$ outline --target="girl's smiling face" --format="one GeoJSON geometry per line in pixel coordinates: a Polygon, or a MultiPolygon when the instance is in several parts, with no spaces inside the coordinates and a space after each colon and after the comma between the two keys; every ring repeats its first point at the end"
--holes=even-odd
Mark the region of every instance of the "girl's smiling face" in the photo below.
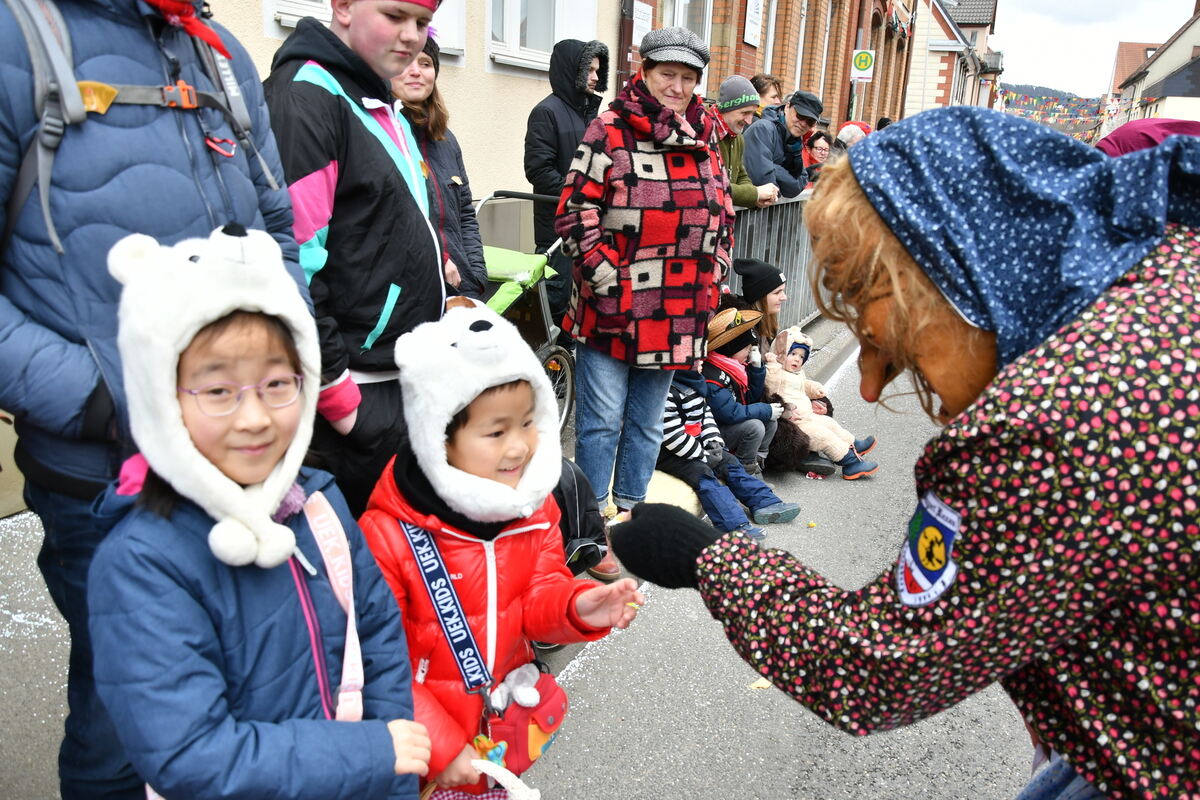
{"type": "Polygon", "coordinates": [[[178,399],[184,424],[196,448],[225,475],[243,487],[263,482],[285,454],[299,426],[302,407],[296,377],[301,367],[279,332],[262,316],[245,314],[217,328],[216,332],[201,331],[181,354],[177,366],[178,399]],[[208,413],[231,401],[228,394],[241,391],[241,398],[231,412],[216,417],[208,413]],[[274,407],[285,400],[294,383],[296,397],[280,407],[274,407]]]}

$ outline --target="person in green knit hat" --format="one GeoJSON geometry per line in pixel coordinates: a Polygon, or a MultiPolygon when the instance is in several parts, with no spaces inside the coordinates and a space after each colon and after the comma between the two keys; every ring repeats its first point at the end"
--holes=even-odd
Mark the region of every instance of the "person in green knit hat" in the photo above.
{"type": "Polygon", "coordinates": [[[741,76],[732,76],[722,82],[716,107],[721,137],[718,145],[730,182],[734,204],[741,207],[752,208],[769,206],[778,199],[779,188],[771,182],[757,187],[750,178],[743,165],[744,141],[740,133],[755,119],[759,100],[758,92],[749,80],[741,76]]]}

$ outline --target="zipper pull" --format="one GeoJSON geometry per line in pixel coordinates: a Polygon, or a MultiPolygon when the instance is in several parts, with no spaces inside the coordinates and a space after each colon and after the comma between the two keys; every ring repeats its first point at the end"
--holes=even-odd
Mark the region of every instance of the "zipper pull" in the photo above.
{"type": "Polygon", "coordinates": [[[293,555],[309,575],[315,577],[319,574],[314,567],[307,559],[298,546],[294,550],[293,555]]]}

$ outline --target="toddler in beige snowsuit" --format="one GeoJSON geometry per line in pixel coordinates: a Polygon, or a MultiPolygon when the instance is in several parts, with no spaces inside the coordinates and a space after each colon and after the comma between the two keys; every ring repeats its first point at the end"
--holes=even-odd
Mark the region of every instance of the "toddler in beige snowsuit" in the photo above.
{"type": "Polygon", "coordinates": [[[813,410],[812,400],[825,397],[825,389],[819,382],[808,379],[803,368],[812,350],[812,342],[797,325],[779,332],[767,357],[765,385],[768,392],[778,395],[785,405],[784,417],[795,424],[809,437],[811,449],[824,455],[842,467],[844,478],[850,480],[871,474],[878,469],[878,464],[864,460],[862,456],[874,448],[875,440],[872,435],[859,440],[829,416],[818,414],[813,410]]]}

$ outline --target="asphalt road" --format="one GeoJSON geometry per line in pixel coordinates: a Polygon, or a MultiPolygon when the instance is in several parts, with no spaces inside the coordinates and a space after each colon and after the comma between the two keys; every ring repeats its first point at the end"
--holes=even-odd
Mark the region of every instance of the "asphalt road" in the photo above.
{"type": "MultiPolygon", "coordinates": [[[[647,588],[648,602],[631,628],[590,645],[570,647],[549,657],[571,697],[572,713],[549,754],[526,775],[546,800],[655,800],[672,797],[802,799],[920,798],[924,800],[1008,800],[1027,782],[1031,753],[1022,723],[1008,698],[995,686],[948,711],[907,729],[856,739],[835,730],[776,689],[750,688],[758,675],[741,662],[694,592],[647,588]]],[[[861,588],[893,564],[913,502],[911,468],[923,444],[935,430],[910,397],[895,400],[898,414],[868,406],[857,397],[857,377],[844,331],[833,326],[815,329],[814,375],[826,379],[839,419],[857,435],[875,433],[880,443],[871,456],[883,465],[874,477],[849,483],[837,477],[817,482],[799,475],[768,476],[782,497],[802,503],[803,513],[794,524],[771,526],[766,545],[786,549],[845,589],[861,588]]],[[[0,800],[56,797],[55,761],[65,704],[66,629],[51,605],[34,564],[41,533],[35,516],[25,514],[0,520],[0,764],[0,800]]]]}

